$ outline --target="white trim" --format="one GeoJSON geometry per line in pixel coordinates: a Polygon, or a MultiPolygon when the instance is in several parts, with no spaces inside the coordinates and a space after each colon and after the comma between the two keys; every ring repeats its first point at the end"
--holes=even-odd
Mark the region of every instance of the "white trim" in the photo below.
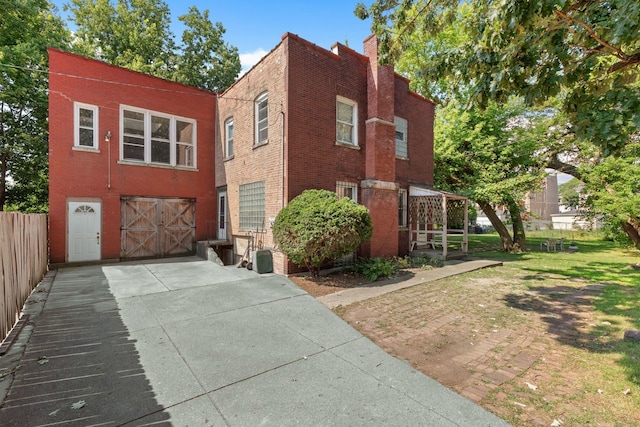
{"type": "Polygon", "coordinates": [[[398,224],[399,228],[408,228],[408,191],[402,188],[398,190],[398,195],[399,199],[398,201],[399,209],[398,224]]]}
{"type": "Polygon", "coordinates": [[[357,102],[347,98],[340,96],[336,96],[336,144],[347,144],[349,145],[358,146],[358,106],[357,102]],[[351,123],[339,120],[338,115],[338,103],[345,105],[352,106],[352,118],[353,122],[351,123]],[[351,141],[347,141],[339,139],[338,126],[340,124],[351,126],[351,141]]]}
{"type": "Polygon", "coordinates": [[[187,169],[197,169],[197,121],[193,119],[135,107],[120,104],[119,122],[120,137],[119,144],[119,162],[125,162],[129,164],[138,164],[187,169]],[[152,153],[151,148],[152,144],[152,117],[164,118],[169,120],[169,133],[170,155],[168,163],[162,162],[153,162],[151,157],[152,153]],[[193,126],[192,135],[191,165],[186,165],[178,164],[177,159],[177,148],[181,145],[189,145],[177,142],[177,122],[184,122],[193,126]],[[125,135],[124,128],[124,112],[127,111],[142,114],[143,128],[143,135],[125,135]],[[124,140],[125,136],[130,136],[144,140],[143,153],[143,160],[128,158],[124,158],[124,140]]]}
{"type": "Polygon", "coordinates": [[[336,194],[340,197],[349,197],[356,202],[358,202],[358,185],[357,183],[342,181],[336,181],[336,194]],[[351,196],[345,194],[345,189],[351,190],[351,196]]]}
{"type": "Polygon", "coordinates": [[[269,102],[268,91],[265,91],[255,98],[254,105],[254,146],[256,146],[268,143],[269,119],[269,102]],[[262,102],[266,101],[266,116],[263,120],[259,120],[259,106],[262,102]],[[267,135],[265,139],[261,140],[259,136],[260,132],[260,123],[266,122],[266,128],[267,135]]]}
{"type": "Polygon", "coordinates": [[[408,159],[408,121],[405,119],[394,115],[395,133],[395,156],[404,159],[408,159]],[[401,139],[398,138],[398,134],[402,135],[401,139]]]}
{"type": "Polygon", "coordinates": [[[98,114],[100,109],[97,106],[83,103],[74,102],[74,147],[89,151],[93,150],[97,151],[99,147],[98,144],[99,140],[98,138],[99,118],[98,114]],[[93,146],[80,145],[80,109],[89,110],[93,112],[93,121],[92,125],[93,135],[93,146]]]}
{"type": "Polygon", "coordinates": [[[223,157],[226,158],[232,157],[234,154],[233,147],[234,135],[234,121],[233,116],[224,121],[224,135],[225,141],[223,157]],[[231,133],[231,138],[229,137],[229,133],[231,133]],[[228,131],[231,129],[231,132],[228,131]]]}

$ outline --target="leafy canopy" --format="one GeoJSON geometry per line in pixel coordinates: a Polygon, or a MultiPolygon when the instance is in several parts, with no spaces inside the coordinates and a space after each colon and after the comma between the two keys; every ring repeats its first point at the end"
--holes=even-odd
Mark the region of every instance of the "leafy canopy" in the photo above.
{"type": "Polygon", "coordinates": [[[46,212],[48,197],[48,122],[47,71],[48,67],[47,46],[62,47],[68,42],[69,33],[47,0],[18,0],[3,3],[0,15],[0,210],[20,210],[24,212],[46,212]]]}
{"type": "MultiPolygon", "coordinates": [[[[580,139],[587,139],[598,145],[606,155],[619,153],[640,125],[640,15],[640,2],[625,0],[541,0],[519,1],[472,0],[468,2],[453,0],[410,0],[402,1],[378,0],[368,8],[361,2],[356,8],[356,15],[364,19],[372,18],[372,29],[381,39],[381,60],[392,62],[408,51],[422,50],[424,62],[415,64],[414,76],[428,82],[445,79],[447,88],[459,87],[468,93],[474,105],[485,108],[490,99],[501,103],[513,95],[521,95],[529,104],[542,103],[557,95],[562,97],[562,108],[572,125],[572,130],[580,139]]],[[[426,82],[424,88],[434,87],[426,82]]],[[[440,94],[422,93],[428,96],[440,94]]]]}
{"type": "Polygon", "coordinates": [[[177,17],[185,26],[181,44],[176,44],[175,36],[170,29],[171,20],[169,6],[163,0],[116,0],[115,4],[110,0],[71,0],[64,8],[72,13],[70,20],[77,26],[73,49],[83,55],[97,58],[106,62],[148,74],[213,91],[222,92],[234,82],[241,69],[238,51],[223,40],[225,30],[221,22],[211,23],[208,9],[202,12],[194,6],[190,7],[187,14],[177,17]]]}
{"type": "Polygon", "coordinates": [[[326,264],[354,251],[363,243],[371,238],[373,228],[368,210],[363,206],[348,198],[339,199],[336,193],[325,190],[306,190],[294,199],[284,208],[278,214],[273,226],[274,239],[281,251],[286,254],[290,261],[300,266],[304,266],[316,275],[321,267],[326,264]]]}

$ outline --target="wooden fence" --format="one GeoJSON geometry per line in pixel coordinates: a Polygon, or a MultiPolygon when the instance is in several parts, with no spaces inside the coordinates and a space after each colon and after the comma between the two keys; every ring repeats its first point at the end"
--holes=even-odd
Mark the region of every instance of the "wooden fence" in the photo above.
{"type": "Polygon", "coordinates": [[[41,214],[25,214],[9,212],[0,212],[0,342],[6,337],[17,320],[24,304],[33,289],[46,274],[48,266],[47,215],[41,214]]]}

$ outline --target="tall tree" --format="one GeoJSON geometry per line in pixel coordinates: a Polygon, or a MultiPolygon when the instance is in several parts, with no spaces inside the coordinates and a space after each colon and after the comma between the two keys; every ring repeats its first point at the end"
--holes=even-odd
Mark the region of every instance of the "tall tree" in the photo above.
{"type": "MultiPolygon", "coordinates": [[[[506,3],[493,0],[475,0],[468,2],[453,0],[409,0],[400,2],[380,0],[367,7],[360,3],[355,10],[358,17],[372,19],[372,29],[381,38],[381,56],[383,61],[394,61],[408,52],[421,51],[423,58],[415,64],[411,78],[426,82],[423,90],[434,91],[433,81],[445,81],[434,88],[445,88],[455,96],[462,89],[474,107],[486,108],[490,101],[502,102],[515,94],[522,96],[530,104],[544,104],[555,98],[558,115],[567,121],[561,143],[543,151],[550,166],[571,174],[586,182],[587,172],[599,162],[629,160],[627,147],[640,133],[640,3],[626,0],[536,0],[506,3]],[[461,33],[454,44],[439,43],[454,26],[461,33]],[[588,168],[582,167],[566,158],[584,161],[588,168]],[[576,149],[586,151],[574,156],[576,149]]],[[[640,217],[618,218],[621,226],[636,244],[640,246],[640,217]]],[[[618,179],[628,179],[629,174],[617,174],[618,179]]],[[[609,194],[624,194],[611,188],[609,194]]],[[[430,97],[441,93],[423,93],[430,97]]]]}
{"type": "Polygon", "coordinates": [[[214,24],[209,20],[209,10],[201,12],[195,7],[191,7],[187,14],[178,17],[186,26],[182,36],[181,57],[174,75],[175,80],[194,86],[218,92],[222,92],[234,82],[241,69],[237,48],[229,45],[222,40],[225,30],[220,21],[214,24]]]}
{"type": "Polygon", "coordinates": [[[114,3],[110,0],[71,0],[64,8],[71,12],[71,19],[77,28],[73,47],[78,53],[103,60],[112,64],[201,88],[222,92],[234,82],[241,69],[238,50],[223,41],[225,30],[221,23],[212,23],[209,19],[209,11],[200,12],[196,7],[191,7],[188,13],[178,18],[187,26],[182,35],[182,45],[176,44],[175,37],[170,28],[171,18],[168,5],[163,0],[118,0],[114,3]]]}
{"type": "Polygon", "coordinates": [[[47,210],[48,164],[48,122],[47,71],[48,67],[47,46],[63,47],[67,44],[69,35],[64,24],[55,13],[54,7],[47,0],[13,0],[0,2],[2,10],[0,17],[0,210],[13,209],[42,212],[47,210]]]}
{"type": "Polygon", "coordinates": [[[544,165],[534,154],[539,150],[540,142],[533,130],[536,119],[524,115],[524,106],[514,100],[503,107],[491,102],[486,109],[465,111],[455,100],[437,110],[434,140],[434,160],[436,165],[435,182],[438,187],[466,195],[476,202],[485,213],[500,236],[505,250],[509,251],[526,249],[525,232],[521,216],[526,213],[520,202],[528,192],[538,188],[544,174],[544,165]],[[512,227],[512,236],[495,211],[497,207],[506,207],[512,227]]]}
{"type": "MultiPolygon", "coordinates": [[[[453,21],[460,20],[467,36],[457,49],[439,51],[434,61],[438,66],[421,69],[424,78],[435,80],[445,76],[453,81],[461,81],[472,88],[473,102],[484,107],[489,99],[504,101],[515,93],[524,96],[527,101],[540,103],[565,91],[563,107],[578,137],[590,140],[599,145],[605,155],[619,152],[640,126],[640,36],[640,3],[627,0],[536,0],[512,2],[489,0],[474,0],[468,3],[455,0],[409,0],[400,2],[379,0],[367,9],[362,3],[356,7],[356,14],[362,18],[372,18],[372,28],[381,38],[382,60],[392,61],[406,50],[415,32],[438,36],[453,21]]],[[[426,49],[436,50],[438,46],[430,45],[426,49]]]]}

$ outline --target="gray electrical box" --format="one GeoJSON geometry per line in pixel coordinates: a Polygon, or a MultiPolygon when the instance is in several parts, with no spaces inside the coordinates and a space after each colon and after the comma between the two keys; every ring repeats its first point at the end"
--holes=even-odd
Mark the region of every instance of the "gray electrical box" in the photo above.
{"type": "Polygon", "coordinates": [[[272,255],[270,250],[260,250],[252,252],[252,262],[253,264],[252,269],[256,272],[260,274],[267,273],[271,273],[273,270],[273,266],[272,255]]]}

